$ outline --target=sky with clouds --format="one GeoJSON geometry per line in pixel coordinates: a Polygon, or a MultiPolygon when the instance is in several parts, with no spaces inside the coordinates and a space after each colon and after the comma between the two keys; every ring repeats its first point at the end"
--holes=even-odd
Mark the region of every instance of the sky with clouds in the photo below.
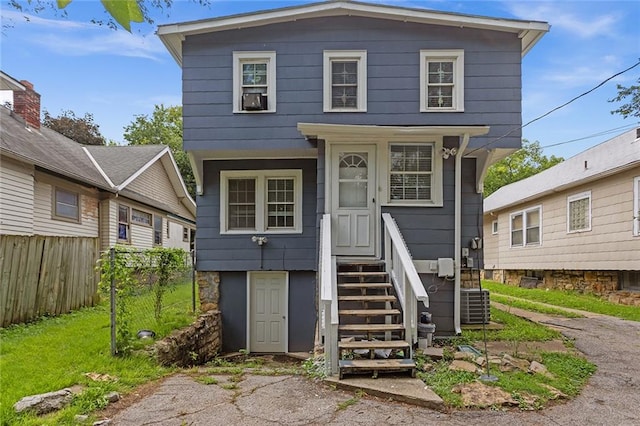
{"type": "MultiPolygon", "coordinates": [[[[313,2],[309,1],[211,1],[209,8],[192,1],[175,0],[171,9],[152,13],[156,24],[134,24],[132,34],[122,29],[116,31],[92,24],[91,19],[106,19],[105,11],[97,0],[73,0],[64,14],[50,7],[35,15],[19,11],[1,0],[2,23],[0,67],[6,73],[19,80],[29,80],[42,97],[42,107],[55,117],[67,109],[80,116],[91,112],[104,137],[123,144],[123,128],[134,120],[136,115],[150,114],[155,104],[176,105],[181,104],[181,71],[155,34],[156,25],[193,20],[313,2]]],[[[523,123],[527,123],[597,86],[607,79],[640,62],[640,2],[636,1],[460,1],[384,0],[377,3],[504,18],[544,21],[551,25],[551,30],[523,59],[523,123]]],[[[616,85],[630,86],[637,83],[640,73],[640,64],[564,107],[526,126],[523,130],[523,137],[541,144],[546,155],[569,157],[637,125],[639,119],[621,117],[610,113],[617,106],[607,101],[617,95],[616,85]]]]}

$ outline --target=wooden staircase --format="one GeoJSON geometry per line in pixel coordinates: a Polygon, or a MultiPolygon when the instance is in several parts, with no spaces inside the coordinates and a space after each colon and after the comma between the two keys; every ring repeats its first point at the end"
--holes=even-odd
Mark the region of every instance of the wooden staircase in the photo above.
{"type": "Polygon", "coordinates": [[[344,262],[339,260],[337,268],[338,308],[339,319],[338,338],[339,378],[343,378],[345,374],[371,374],[375,379],[379,372],[409,372],[413,378],[415,374],[415,364],[411,356],[411,345],[405,340],[402,313],[392,285],[386,272],[384,262],[376,261],[344,262]]]}

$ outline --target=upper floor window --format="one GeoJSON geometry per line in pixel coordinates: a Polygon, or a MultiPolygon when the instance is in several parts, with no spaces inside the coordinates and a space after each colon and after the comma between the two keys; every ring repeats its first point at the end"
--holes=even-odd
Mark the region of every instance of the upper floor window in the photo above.
{"type": "Polygon", "coordinates": [[[74,221],[80,221],[80,216],[79,211],[80,196],[78,193],[59,188],[54,188],[54,217],[61,219],[66,219],[74,221]]]}
{"type": "Polygon", "coordinates": [[[420,50],[420,112],[452,111],[459,112],[464,111],[464,50],[420,50]]]}
{"type": "Polygon", "coordinates": [[[276,52],[233,52],[233,97],[234,101],[233,112],[275,112],[276,108],[276,52]]]}
{"type": "Polygon", "coordinates": [[[511,238],[511,247],[515,247],[533,245],[539,245],[541,242],[541,207],[540,206],[511,214],[510,218],[511,238]]]}
{"type": "Polygon", "coordinates": [[[591,230],[591,191],[569,196],[567,200],[567,232],[571,233],[572,232],[587,231],[591,230]]]}
{"type": "Polygon", "coordinates": [[[442,200],[441,180],[440,176],[441,170],[441,158],[436,155],[436,143],[394,143],[389,145],[389,201],[393,203],[423,205],[428,204],[441,204],[442,200]]]}
{"type": "Polygon", "coordinates": [[[249,170],[245,171],[221,171],[221,233],[243,233],[254,232],[277,233],[302,233],[302,170],[249,170]]]}
{"type": "Polygon", "coordinates": [[[367,101],[366,97],[367,91],[366,61],[367,57],[366,51],[360,50],[353,51],[324,51],[323,89],[324,93],[323,101],[324,107],[324,112],[365,112],[367,107],[367,101]]]}
{"type": "Polygon", "coordinates": [[[493,235],[498,234],[498,220],[494,220],[493,222],[492,220],[492,233],[493,235]]]}

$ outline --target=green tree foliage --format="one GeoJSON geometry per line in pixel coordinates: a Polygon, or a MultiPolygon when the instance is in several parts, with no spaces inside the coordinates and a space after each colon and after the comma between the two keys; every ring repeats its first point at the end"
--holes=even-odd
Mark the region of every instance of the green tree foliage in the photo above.
{"type": "Polygon", "coordinates": [[[484,182],[484,195],[488,196],[503,186],[518,181],[536,174],[553,166],[563,161],[565,158],[552,156],[549,158],[542,154],[542,149],[538,141],[533,142],[523,139],[522,148],[509,156],[492,165],[489,169],[484,182]]]}
{"type": "MultiPolygon", "coordinates": [[[[151,16],[153,11],[159,11],[168,15],[170,10],[173,5],[173,0],[100,0],[101,5],[110,17],[105,20],[92,18],[91,22],[98,25],[105,25],[113,29],[117,29],[118,25],[130,32],[131,32],[131,22],[153,24],[154,21],[151,16]]],[[[9,6],[26,13],[38,14],[46,10],[52,9],[55,11],[60,11],[62,16],[68,17],[67,8],[72,2],[72,0],[29,0],[25,2],[18,0],[8,0],[9,6]]],[[[190,0],[203,6],[210,6],[213,0],[190,0]]],[[[81,0],[76,0],[76,4],[81,0]]]]}
{"type": "Polygon", "coordinates": [[[171,150],[183,179],[191,196],[195,198],[195,180],[191,166],[187,155],[182,148],[183,133],[182,122],[182,106],[173,106],[155,105],[152,115],[137,115],[134,121],[124,128],[124,139],[131,145],[138,145],[161,144],[167,145],[171,150]]]}
{"type": "Polygon", "coordinates": [[[42,123],[43,125],[77,142],[86,145],[106,145],[106,139],[101,134],[99,130],[99,125],[94,122],[93,114],[86,113],[83,117],[76,116],[74,112],[69,110],[63,110],[60,116],[54,117],[45,109],[42,123]]]}
{"type": "Polygon", "coordinates": [[[618,95],[614,98],[609,100],[609,102],[622,102],[628,99],[628,101],[615,110],[611,111],[611,114],[619,114],[623,116],[623,118],[634,117],[640,117],[640,78],[637,79],[638,84],[627,87],[617,84],[618,95]]]}

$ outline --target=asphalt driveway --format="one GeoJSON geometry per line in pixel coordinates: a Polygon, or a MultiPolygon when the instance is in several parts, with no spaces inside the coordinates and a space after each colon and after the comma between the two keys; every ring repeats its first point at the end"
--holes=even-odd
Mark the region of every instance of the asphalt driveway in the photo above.
{"type": "Polygon", "coordinates": [[[520,314],[557,329],[569,338],[575,339],[575,347],[599,368],[581,394],[573,400],[538,411],[525,412],[515,411],[461,410],[446,414],[425,408],[389,401],[367,396],[358,399],[353,393],[336,390],[329,386],[297,376],[264,376],[246,375],[242,381],[225,387],[220,385],[230,377],[218,376],[219,385],[207,385],[198,382],[188,375],[176,375],[169,378],[143,398],[112,416],[112,425],[312,425],[391,424],[416,425],[434,424],[466,426],[472,424],[499,425],[509,426],[520,425],[542,426],[549,425],[640,425],[640,323],[597,315],[579,319],[558,318],[524,312],[511,308],[511,313],[520,314]]]}

